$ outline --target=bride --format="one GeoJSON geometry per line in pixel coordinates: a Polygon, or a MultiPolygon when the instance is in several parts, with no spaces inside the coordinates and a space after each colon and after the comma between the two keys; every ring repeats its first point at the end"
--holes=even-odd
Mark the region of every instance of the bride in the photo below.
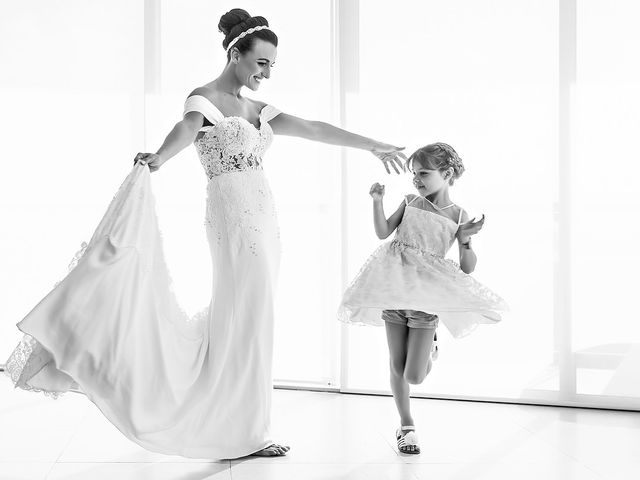
{"type": "Polygon", "coordinates": [[[274,443],[270,436],[273,338],[273,302],[280,258],[279,232],[272,194],[263,172],[263,160],[274,134],[295,136],[331,144],[369,150],[382,161],[387,171],[403,168],[401,148],[369,139],[321,122],[304,120],[242,95],[242,86],[254,91],[271,75],[278,40],[265,18],[235,8],[222,16],[219,25],[228,61],[220,77],[193,91],[186,100],[183,119],[175,125],[157,152],[136,154],[133,168],[112,201],[86,248],[79,254],[74,268],[17,326],[25,334],[7,362],[7,371],[16,386],[27,390],[42,391],[54,397],[71,389],[83,392],[124,435],[148,450],[189,457],[230,459],[250,455],[275,456],[287,454],[289,447],[274,443]],[[213,263],[213,290],[206,314],[190,318],[180,308],[171,289],[171,279],[165,263],[150,184],[150,173],[193,142],[207,177],[206,229],[213,263]]]}

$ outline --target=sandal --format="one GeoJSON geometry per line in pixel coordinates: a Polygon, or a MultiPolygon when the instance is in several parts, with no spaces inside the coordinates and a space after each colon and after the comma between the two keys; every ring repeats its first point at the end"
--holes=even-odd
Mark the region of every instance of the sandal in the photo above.
{"type": "Polygon", "coordinates": [[[438,334],[434,333],[434,337],[430,354],[430,357],[432,361],[436,361],[438,357],[439,352],[438,351],[437,335],[438,334]]]}
{"type": "Polygon", "coordinates": [[[397,446],[400,453],[409,454],[420,454],[420,448],[418,442],[418,438],[415,432],[415,426],[402,426],[396,430],[396,434],[397,446]],[[403,435],[403,430],[407,431],[403,435]]]}

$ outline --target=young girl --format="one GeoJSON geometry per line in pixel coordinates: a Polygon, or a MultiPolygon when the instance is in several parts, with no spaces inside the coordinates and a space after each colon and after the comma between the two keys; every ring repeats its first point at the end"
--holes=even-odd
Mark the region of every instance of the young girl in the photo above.
{"type": "Polygon", "coordinates": [[[450,201],[449,188],[464,171],[462,161],[452,147],[443,143],[434,143],[418,149],[407,161],[407,165],[413,172],[413,183],[419,195],[409,194],[395,212],[387,219],[384,214],[382,201],[386,189],[377,183],[372,186],[369,193],[373,198],[374,227],[378,238],[385,239],[397,229],[395,238],[379,247],[368,260],[344,294],[338,313],[339,320],[354,324],[385,325],[390,356],[390,384],[401,422],[396,434],[398,448],[401,453],[418,454],[420,450],[409,403],[410,384],[420,384],[430,371],[437,352],[435,332],[440,319],[455,338],[467,335],[480,323],[492,324],[501,320],[500,311],[506,310],[505,301],[468,275],[475,269],[476,257],[471,245],[471,237],[480,231],[484,223],[484,215],[479,221],[469,220],[467,212],[450,201]],[[443,257],[456,239],[459,245],[460,265],[443,257]]]}

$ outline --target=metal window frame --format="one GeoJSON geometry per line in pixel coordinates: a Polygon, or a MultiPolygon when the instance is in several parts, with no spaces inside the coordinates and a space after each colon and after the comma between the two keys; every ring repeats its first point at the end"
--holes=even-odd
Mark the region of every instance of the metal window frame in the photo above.
{"type": "MultiPolygon", "coordinates": [[[[559,373],[559,391],[536,391],[535,396],[512,399],[471,395],[467,396],[443,394],[414,394],[419,398],[593,408],[640,411],[637,399],[600,395],[577,394],[576,375],[576,357],[573,351],[571,296],[571,223],[572,219],[571,188],[572,127],[573,93],[576,80],[577,0],[558,0],[559,61],[558,82],[558,167],[556,173],[556,201],[554,211],[555,228],[554,243],[556,255],[554,261],[554,351],[559,373]]],[[[345,128],[349,122],[346,101],[347,93],[357,93],[359,88],[359,0],[329,0],[331,37],[330,49],[332,121],[345,128]]],[[[288,379],[274,379],[275,388],[342,393],[391,396],[390,390],[349,388],[349,327],[343,323],[340,327],[340,341],[330,360],[333,380],[305,382],[288,379]]],[[[161,53],[160,35],[161,29],[160,0],[144,0],[145,57],[144,76],[144,144],[147,145],[146,119],[147,115],[146,98],[160,93],[161,53]]],[[[341,233],[340,254],[340,282],[344,290],[348,283],[348,209],[346,203],[348,185],[347,149],[341,148],[340,153],[340,177],[341,207],[339,224],[341,233]]]]}
{"type": "MultiPolygon", "coordinates": [[[[418,398],[532,405],[572,407],[629,411],[640,411],[639,399],[619,396],[578,394],[576,379],[576,355],[573,350],[571,296],[571,223],[572,219],[571,180],[573,94],[577,72],[577,0],[559,0],[558,167],[556,173],[556,202],[554,212],[556,228],[554,238],[556,257],[554,263],[554,351],[559,370],[559,391],[537,391],[535,397],[522,397],[516,400],[496,397],[442,394],[412,394],[418,398]]],[[[359,27],[359,0],[331,0],[331,90],[333,121],[343,126],[347,125],[346,92],[357,92],[359,75],[359,27]]],[[[145,145],[147,144],[146,125],[146,98],[152,94],[158,94],[160,89],[160,0],[145,0],[144,98],[145,104],[142,119],[145,145]]],[[[388,390],[350,388],[348,363],[349,353],[349,326],[342,324],[341,329],[339,363],[330,358],[332,374],[339,377],[339,384],[285,380],[274,380],[275,388],[363,395],[392,396],[388,390]]],[[[340,223],[341,233],[341,284],[344,289],[349,279],[347,270],[348,248],[348,211],[346,204],[348,185],[347,152],[345,148],[340,150],[342,203],[340,223]]],[[[0,372],[5,371],[5,365],[0,365],[0,372]]]]}
{"type": "MultiPolygon", "coordinates": [[[[573,321],[571,303],[571,240],[572,221],[571,186],[572,124],[574,103],[573,94],[576,82],[577,62],[576,48],[577,42],[577,0],[559,0],[558,7],[559,60],[558,81],[558,163],[555,180],[556,198],[554,213],[554,244],[556,255],[554,261],[554,302],[553,307],[554,329],[554,350],[559,376],[559,391],[533,391],[528,395],[516,399],[470,395],[434,394],[411,394],[415,397],[423,398],[517,404],[575,407],[631,411],[640,410],[637,399],[613,396],[578,394],[576,380],[576,356],[573,350],[573,321]]],[[[347,93],[357,93],[359,81],[359,0],[331,0],[332,36],[331,48],[332,80],[331,89],[336,122],[344,128],[348,123],[348,114],[345,102],[347,93]]],[[[347,325],[341,325],[340,356],[340,381],[338,386],[297,385],[298,382],[280,382],[275,388],[309,390],[341,393],[391,396],[390,391],[349,387],[349,330],[347,325]]],[[[349,239],[348,234],[348,210],[346,204],[348,185],[347,152],[344,148],[340,151],[342,205],[340,222],[341,234],[341,284],[344,289],[349,281],[347,269],[349,239]]]]}

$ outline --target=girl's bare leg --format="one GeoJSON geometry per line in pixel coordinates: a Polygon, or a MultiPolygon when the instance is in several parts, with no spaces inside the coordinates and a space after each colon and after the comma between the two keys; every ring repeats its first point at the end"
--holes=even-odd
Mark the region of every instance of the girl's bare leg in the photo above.
{"type": "Polygon", "coordinates": [[[430,358],[430,354],[432,346],[435,329],[427,328],[409,328],[407,343],[406,359],[404,371],[404,377],[407,382],[411,384],[421,384],[431,369],[432,365],[430,358]]]}
{"type": "Polygon", "coordinates": [[[385,322],[389,352],[390,360],[390,385],[399,415],[401,419],[401,425],[414,425],[413,417],[411,416],[410,405],[410,388],[409,384],[405,379],[404,373],[407,356],[407,342],[410,329],[406,326],[385,322]]]}

